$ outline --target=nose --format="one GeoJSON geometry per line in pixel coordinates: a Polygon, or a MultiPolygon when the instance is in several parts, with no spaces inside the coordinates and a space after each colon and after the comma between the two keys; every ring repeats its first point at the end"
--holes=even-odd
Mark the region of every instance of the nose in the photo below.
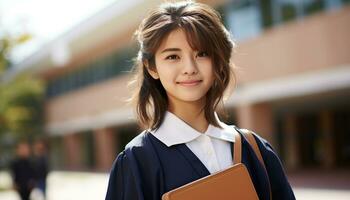
{"type": "Polygon", "coordinates": [[[195,59],[196,58],[188,57],[183,64],[183,74],[186,75],[194,75],[198,73],[197,63],[195,59]]]}

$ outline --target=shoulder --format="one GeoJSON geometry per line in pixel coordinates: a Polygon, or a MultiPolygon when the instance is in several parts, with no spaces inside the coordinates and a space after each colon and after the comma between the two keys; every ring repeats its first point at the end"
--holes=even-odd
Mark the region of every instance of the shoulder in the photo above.
{"type": "Polygon", "coordinates": [[[271,145],[267,140],[257,133],[251,130],[243,128],[240,128],[236,126],[232,126],[240,133],[244,140],[246,140],[246,134],[243,133],[249,133],[253,135],[256,142],[260,150],[272,150],[273,152],[273,149],[271,145]]]}
{"type": "Polygon", "coordinates": [[[144,130],[131,140],[125,147],[123,151],[126,152],[142,152],[152,151],[154,149],[153,146],[152,138],[151,133],[146,130],[144,130]]]}
{"type": "Polygon", "coordinates": [[[125,147],[123,151],[119,153],[112,166],[110,173],[108,187],[106,196],[106,200],[112,199],[116,200],[129,199],[157,199],[152,196],[157,196],[156,191],[152,189],[157,187],[154,180],[161,180],[161,168],[151,141],[150,134],[145,131],[143,131],[129,142],[125,147]]]}
{"type": "Polygon", "coordinates": [[[146,136],[147,138],[146,134],[148,134],[147,131],[143,131],[140,133],[129,142],[125,147],[125,149],[139,148],[145,146],[147,142],[146,136]]]}
{"type": "MultiPolygon", "coordinates": [[[[245,129],[241,129],[237,127],[235,127],[242,136],[244,131],[249,131],[254,137],[264,161],[265,166],[268,173],[269,178],[272,191],[273,199],[295,199],[292,189],[288,181],[281,161],[280,161],[279,157],[269,142],[258,134],[250,130],[245,129]]],[[[247,140],[244,137],[243,135],[243,140],[247,140]]]]}
{"type": "Polygon", "coordinates": [[[260,135],[252,131],[251,130],[252,134],[253,135],[260,150],[264,154],[267,156],[279,157],[277,155],[277,154],[274,149],[270,142],[268,141],[260,135]]]}
{"type": "Polygon", "coordinates": [[[149,137],[147,132],[143,131],[131,140],[125,147],[123,151],[119,152],[112,166],[112,172],[115,171],[120,171],[122,170],[124,174],[126,170],[127,171],[131,171],[136,170],[135,166],[143,166],[147,164],[145,163],[154,163],[155,154],[151,144],[148,138],[149,137]]]}
{"type": "Polygon", "coordinates": [[[242,142],[248,145],[244,145],[247,146],[253,147],[250,145],[252,145],[251,142],[248,141],[247,136],[245,133],[249,132],[254,138],[260,152],[263,158],[265,164],[281,164],[279,157],[270,143],[264,138],[255,132],[251,130],[235,127],[236,130],[241,134],[242,138],[242,142]]]}
{"type": "Polygon", "coordinates": [[[152,162],[156,160],[157,158],[156,153],[153,142],[152,141],[151,135],[148,131],[143,131],[131,140],[125,147],[123,151],[119,153],[118,157],[120,157],[120,159],[125,159],[129,161],[127,162],[135,162],[132,164],[139,163],[152,162]]]}
{"type": "Polygon", "coordinates": [[[116,172],[124,174],[132,174],[137,177],[144,176],[150,174],[155,174],[154,172],[160,169],[159,160],[156,151],[153,146],[150,135],[147,131],[143,131],[129,142],[125,147],[124,150],[119,153],[112,166],[112,170],[111,175],[116,173],[116,172]]]}
{"type": "Polygon", "coordinates": [[[120,166],[125,165],[131,161],[129,160],[134,160],[135,157],[139,157],[137,152],[142,152],[142,149],[145,148],[146,140],[145,131],[143,131],[131,140],[125,147],[122,151],[118,153],[112,167],[113,169],[117,167],[122,167],[120,166]],[[136,155],[135,153],[136,151],[136,155]]]}

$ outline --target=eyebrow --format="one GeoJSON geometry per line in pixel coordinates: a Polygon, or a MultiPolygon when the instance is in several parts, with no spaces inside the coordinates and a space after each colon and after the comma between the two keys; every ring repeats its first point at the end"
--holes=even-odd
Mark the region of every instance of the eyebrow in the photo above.
{"type": "Polygon", "coordinates": [[[179,48],[166,48],[168,49],[164,49],[161,53],[161,54],[166,52],[173,51],[181,51],[181,49],[179,48]]]}

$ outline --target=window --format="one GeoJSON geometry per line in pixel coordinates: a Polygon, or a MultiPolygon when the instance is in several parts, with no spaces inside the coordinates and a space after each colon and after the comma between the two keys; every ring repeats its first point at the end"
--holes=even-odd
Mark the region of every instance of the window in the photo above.
{"type": "Polygon", "coordinates": [[[304,16],[309,15],[328,9],[328,10],[337,8],[341,7],[341,6],[343,2],[341,1],[349,1],[347,0],[272,0],[273,14],[273,18],[275,22],[284,22],[299,18],[303,18],[304,16]]]}
{"type": "Polygon", "coordinates": [[[226,14],[227,19],[226,20],[228,28],[233,36],[234,40],[240,41],[255,37],[260,34],[262,27],[262,23],[259,3],[255,0],[238,0],[240,1],[235,1],[227,7],[226,14]]]}
{"type": "Polygon", "coordinates": [[[98,60],[94,61],[90,63],[85,66],[80,67],[76,70],[48,82],[47,92],[46,93],[49,98],[77,89],[114,77],[121,74],[126,73],[130,70],[133,64],[131,61],[133,55],[137,55],[134,49],[124,49],[124,50],[112,54],[98,60]]]}

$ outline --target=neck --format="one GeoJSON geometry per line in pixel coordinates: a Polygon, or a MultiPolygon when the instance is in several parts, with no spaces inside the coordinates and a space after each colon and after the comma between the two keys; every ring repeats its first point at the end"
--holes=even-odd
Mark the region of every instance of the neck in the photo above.
{"type": "Polygon", "coordinates": [[[202,133],[204,133],[207,129],[209,124],[205,116],[203,103],[195,102],[180,102],[182,103],[176,102],[176,103],[169,101],[169,111],[173,113],[174,114],[193,128],[198,131],[202,133]]]}

